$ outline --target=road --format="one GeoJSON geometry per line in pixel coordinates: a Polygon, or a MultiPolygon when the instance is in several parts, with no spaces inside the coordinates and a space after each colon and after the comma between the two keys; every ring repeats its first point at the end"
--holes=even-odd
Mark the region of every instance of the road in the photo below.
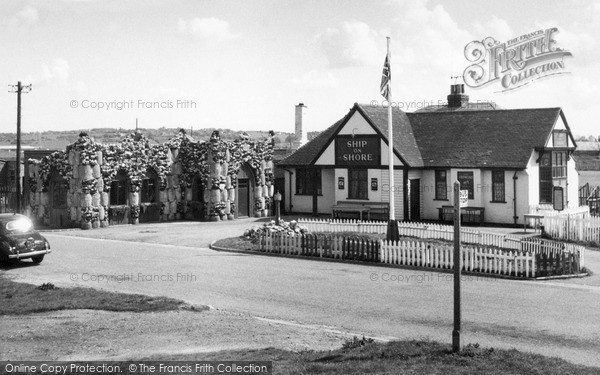
{"type": "MultiPolygon", "coordinates": [[[[239,235],[249,222],[235,223],[191,223],[179,225],[129,226],[92,231],[45,232],[54,249],[40,266],[7,268],[4,272],[16,280],[37,284],[51,282],[61,286],[83,286],[123,292],[170,296],[191,302],[279,321],[283,324],[296,324],[337,330],[381,338],[428,338],[445,342],[451,342],[452,323],[453,283],[451,274],[424,271],[212,251],[206,246],[214,238],[239,235]],[[127,239],[87,238],[83,236],[127,239]],[[164,243],[142,243],[149,241],[164,243]]],[[[600,276],[583,279],[538,281],[508,280],[466,276],[462,284],[463,343],[478,343],[484,346],[520,349],[563,358],[581,364],[600,366],[600,276]]],[[[588,267],[600,266],[600,253],[591,251],[585,254],[588,267]]]]}

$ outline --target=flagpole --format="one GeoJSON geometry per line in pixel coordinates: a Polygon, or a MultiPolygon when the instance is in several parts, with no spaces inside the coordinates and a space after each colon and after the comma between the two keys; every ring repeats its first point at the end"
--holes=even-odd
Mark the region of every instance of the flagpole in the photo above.
{"type": "Polygon", "coordinates": [[[388,155],[389,177],[389,218],[386,239],[389,241],[399,241],[399,233],[398,226],[395,215],[395,200],[394,194],[397,188],[395,185],[394,176],[394,150],[393,139],[392,116],[392,104],[391,81],[391,60],[390,41],[390,37],[387,37],[387,55],[389,74],[388,88],[387,93],[388,109],[387,107],[388,115],[388,155]]]}
{"type": "MultiPolygon", "coordinates": [[[[392,117],[392,97],[391,88],[389,88],[388,93],[387,101],[388,107],[387,106],[388,114],[388,154],[389,176],[390,189],[389,202],[390,207],[389,210],[389,221],[395,220],[395,211],[394,192],[395,188],[394,183],[394,163],[393,140],[392,117]]],[[[391,71],[390,37],[387,37],[387,52],[391,71]]],[[[391,78],[389,84],[391,87],[391,78]]]]}

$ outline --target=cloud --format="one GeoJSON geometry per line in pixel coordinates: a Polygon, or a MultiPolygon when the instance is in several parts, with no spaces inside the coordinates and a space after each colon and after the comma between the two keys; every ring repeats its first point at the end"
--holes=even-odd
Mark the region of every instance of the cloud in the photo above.
{"type": "Polygon", "coordinates": [[[240,35],[231,33],[229,23],[226,21],[210,17],[212,18],[195,18],[189,21],[180,18],[178,21],[178,28],[181,33],[187,34],[199,39],[211,42],[222,42],[236,38],[240,35]]]}
{"type": "Polygon", "coordinates": [[[320,46],[328,61],[329,66],[335,68],[365,66],[380,65],[385,54],[384,48],[380,50],[380,45],[385,47],[385,42],[375,30],[371,29],[369,25],[363,22],[357,21],[346,21],[338,28],[329,28],[323,33],[317,36],[320,46]]]}
{"type": "Polygon", "coordinates": [[[32,25],[38,22],[39,18],[39,14],[37,9],[30,5],[28,5],[4,22],[6,24],[10,26],[19,26],[23,25],[25,26],[32,25]]]}
{"type": "Polygon", "coordinates": [[[338,81],[332,73],[327,71],[319,70],[312,70],[305,73],[299,77],[294,77],[292,80],[293,84],[303,87],[313,89],[319,89],[336,87],[338,85],[338,81]]]}
{"type": "Polygon", "coordinates": [[[68,81],[69,77],[70,68],[69,64],[66,60],[61,58],[57,58],[50,64],[42,64],[39,72],[29,75],[27,81],[37,86],[44,86],[51,83],[65,84],[68,81]]]}
{"type": "Polygon", "coordinates": [[[491,20],[488,21],[484,24],[479,23],[479,22],[474,25],[474,33],[477,39],[478,40],[482,40],[487,37],[492,37],[500,42],[505,42],[510,39],[519,36],[514,34],[514,33],[506,20],[496,17],[498,16],[493,15],[491,20]]]}

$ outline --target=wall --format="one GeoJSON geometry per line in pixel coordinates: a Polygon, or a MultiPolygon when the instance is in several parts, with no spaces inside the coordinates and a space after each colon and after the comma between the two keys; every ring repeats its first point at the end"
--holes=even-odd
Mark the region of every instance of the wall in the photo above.
{"type": "Polygon", "coordinates": [[[579,174],[576,168],[576,164],[574,158],[570,157],[567,163],[567,197],[568,207],[575,208],[579,206],[578,194],[579,186],[580,186],[579,179],[579,174]]]}

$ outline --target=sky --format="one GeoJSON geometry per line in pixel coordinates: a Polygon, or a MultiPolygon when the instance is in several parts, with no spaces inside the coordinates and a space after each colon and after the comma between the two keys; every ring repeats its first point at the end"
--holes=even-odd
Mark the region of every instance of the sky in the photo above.
{"type": "Polygon", "coordinates": [[[16,132],[16,94],[8,92],[19,81],[33,89],[22,96],[22,132],[103,128],[135,128],[136,118],[140,127],[220,128],[293,132],[295,104],[306,104],[304,123],[307,131],[321,131],[345,115],[355,102],[384,106],[379,88],[388,35],[391,39],[392,101],[408,113],[425,105],[446,100],[450,87],[471,63],[464,55],[467,44],[490,37],[502,43],[535,31],[556,27],[555,45],[573,54],[563,60],[565,73],[538,80],[517,89],[503,92],[498,81],[483,87],[465,87],[471,101],[493,102],[505,109],[522,108],[562,107],[572,131],[577,135],[600,135],[596,108],[600,100],[600,1],[565,0],[557,1],[382,0],[378,1],[336,0],[165,1],[153,0],[1,0],[0,15],[1,75],[5,90],[0,93],[0,132],[16,132]]]}

